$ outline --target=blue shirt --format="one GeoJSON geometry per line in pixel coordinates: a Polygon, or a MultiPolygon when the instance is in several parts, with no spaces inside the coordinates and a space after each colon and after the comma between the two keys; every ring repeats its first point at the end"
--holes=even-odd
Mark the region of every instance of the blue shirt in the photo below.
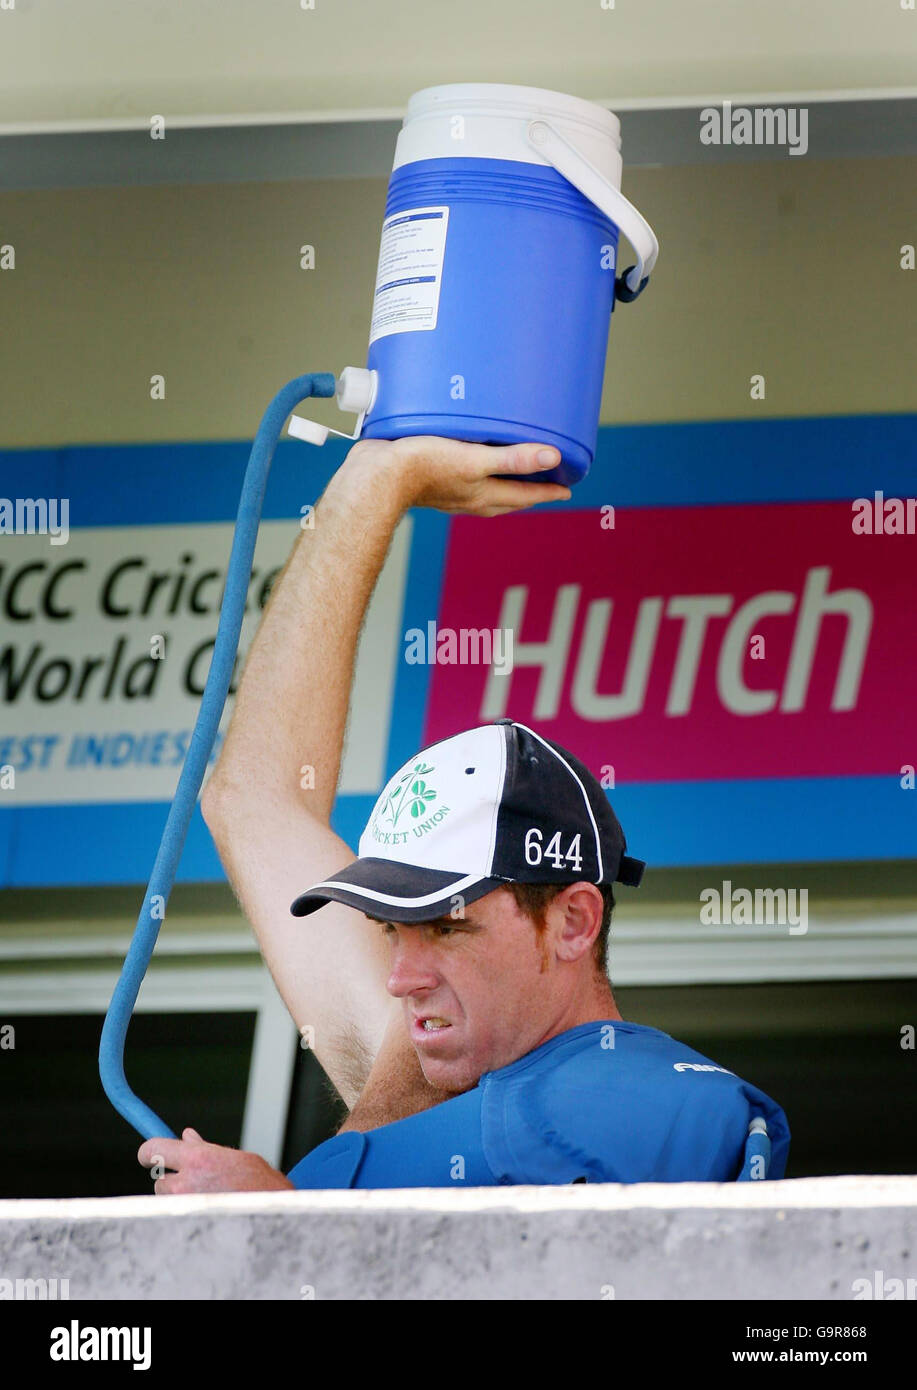
{"type": "Polygon", "coordinates": [[[588,1022],[560,1034],[503,1068],[483,1074],[475,1088],[425,1111],[364,1133],[349,1130],[316,1147],[287,1174],[296,1188],[399,1188],[571,1183],[576,1180],[619,1183],[735,1180],[741,1170],[750,1120],[763,1116],[772,1145],[768,1179],[783,1178],[791,1135],[783,1110],[768,1095],[656,1028],[628,1022],[588,1022]]]}

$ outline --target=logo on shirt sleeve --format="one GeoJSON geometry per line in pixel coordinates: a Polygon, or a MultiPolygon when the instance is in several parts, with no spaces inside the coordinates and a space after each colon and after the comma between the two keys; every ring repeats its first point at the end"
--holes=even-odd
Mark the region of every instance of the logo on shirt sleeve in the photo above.
{"type": "Polygon", "coordinates": [[[712,1064],[701,1064],[686,1062],[679,1062],[672,1065],[677,1072],[691,1071],[700,1072],[721,1072],[735,1076],[735,1073],[725,1068],[712,1064]]]}

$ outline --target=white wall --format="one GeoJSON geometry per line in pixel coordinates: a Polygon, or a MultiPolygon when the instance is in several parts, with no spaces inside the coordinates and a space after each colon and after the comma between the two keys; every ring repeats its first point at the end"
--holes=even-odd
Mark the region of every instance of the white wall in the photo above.
{"type": "Polygon", "coordinates": [[[713,1300],[852,1300],[869,1288],[887,1298],[886,1280],[917,1280],[917,1200],[917,1177],[846,1177],[735,1184],[696,1183],[403,1191],[269,1193],[93,1200],[0,1202],[0,1267],[4,1278],[68,1279],[71,1300],[170,1299],[300,1299],[713,1300]]]}

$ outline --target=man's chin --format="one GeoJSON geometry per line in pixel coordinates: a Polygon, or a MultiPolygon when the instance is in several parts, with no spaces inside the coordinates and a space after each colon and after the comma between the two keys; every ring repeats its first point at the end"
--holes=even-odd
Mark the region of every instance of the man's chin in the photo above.
{"type": "Polygon", "coordinates": [[[420,1056],[419,1060],[425,1079],[434,1087],[447,1093],[460,1094],[474,1087],[480,1078],[481,1069],[461,1059],[434,1059],[428,1056],[420,1056]]]}

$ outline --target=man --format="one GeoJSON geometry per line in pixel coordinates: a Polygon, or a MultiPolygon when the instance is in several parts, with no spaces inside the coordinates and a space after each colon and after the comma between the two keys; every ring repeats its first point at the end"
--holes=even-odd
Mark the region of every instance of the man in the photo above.
{"type": "Polygon", "coordinates": [[[172,1170],[155,1182],[158,1193],[307,1187],[407,1187],[598,1181],[732,1181],[740,1172],[750,1122],[764,1119],[773,1149],[768,1177],[782,1177],[790,1139],[783,1111],[762,1092],[656,1029],[623,1021],[607,978],[605,954],[615,881],[638,885],[645,865],[627,855],[624,835],[604,792],[584,764],[536,731],[509,719],[469,730],[420,751],[382,789],[355,855],[330,829],[357,642],[367,606],[398,521],[412,505],[492,517],[571,494],[564,486],[512,479],[556,466],[557,452],[530,445],[495,447],[423,437],[357,443],[330,482],[275,587],[246,663],[224,749],[204,794],[202,811],[285,1003],[351,1111],[339,1134],[309,1154],[286,1177],[257,1156],[207,1143],[191,1129],[180,1140],[150,1139],[139,1148],[140,1163],[172,1170]]]}

